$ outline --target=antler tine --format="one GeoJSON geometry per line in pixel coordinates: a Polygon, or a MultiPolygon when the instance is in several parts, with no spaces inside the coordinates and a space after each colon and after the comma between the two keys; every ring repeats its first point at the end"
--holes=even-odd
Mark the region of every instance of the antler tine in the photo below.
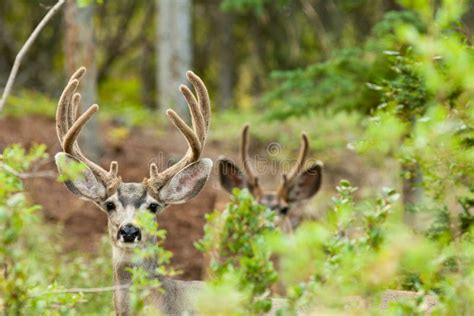
{"type": "Polygon", "coordinates": [[[301,142],[298,157],[296,163],[288,174],[282,174],[282,180],[277,190],[278,196],[285,196],[287,192],[289,184],[293,181],[296,176],[302,171],[306,158],[309,146],[307,135],[304,133],[302,133],[301,138],[301,142]]]}
{"type": "Polygon", "coordinates": [[[249,128],[250,128],[249,124],[246,124],[243,129],[242,131],[241,140],[240,150],[241,158],[243,165],[244,171],[249,179],[251,183],[251,185],[255,187],[258,186],[258,178],[255,172],[250,164],[249,151],[249,128]]]}
{"type": "Polygon", "coordinates": [[[190,111],[192,120],[192,125],[201,147],[204,145],[207,129],[205,125],[203,114],[197,100],[189,89],[185,85],[181,85],[179,89],[185,98],[188,104],[188,107],[190,111]]]}
{"type": "Polygon", "coordinates": [[[82,66],[77,70],[76,71],[71,77],[69,81],[76,80],[80,81],[84,76],[86,72],[86,68],[82,66]]]}
{"type": "Polygon", "coordinates": [[[291,182],[295,177],[303,169],[306,158],[308,152],[309,144],[307,135],[304,133],[302,133],[301,138],[301,140],[299,152],[296,164],[293,166],[292,170],[288,173],[287,178],[287,183],[291,182]]]}
{"type": "Polygon", "coordinates": [[[173,125],[177,128],[187,141],[189,147],[183,158],[178,162],[160,173],[155,163],[150,164],[150,179],[145,180],[148,185],[155,191],[167,182],[171,177],[189,164],[198,160],[200,156],[205,143],[209,124],[210,112],[210,103],[208,93],[204,84],[200,78],[192,72],[188,70],[187,77],[194,87],[198,97],[197,99],[187,86],[181,85],[179,89],[186,100],[191,114],[192,122],[192,127],[188,126],[175,111],[169,109],[166,113],[173,125]]]}
{"type": "Polygon", "coordinates": [[[109,172],[108,172],[110,176],[114,177],[118,177],[118,162],[116,161],[112,161],[110,165],[109,172]]]}
{"type": "Polygon", "coordinates": [[[187,71],[187,79],[191,82],[197,93],[198,98],[198,102],[200,105],[205,124],[206,132],[210,122],[210,114],[211,112],[209,95],[206,87],[204,83],[201,78],[191,71],[187,71]]]}
{"type": "Polygon", "coordinates": [[[73,95],[71,105],[69,108],[68,119],[69,117],[69,123],[68,121],[69,128],[73,125],[79,114],[80,108],[80,103],[81,97],[80,93],[77,93],[77,92],[73,95]]]}
{"type": "Polygon", "coordinates": [[[71,97],[77,88],[79,82],[76,80],[71,80],[65,88],[60,98],[56,114],[56,128],[58,137],[62,146],[64,136],[67,132],[69,128],[68,121],[69,123],[68,115],[69,111],[68,111],[71,101],[71,97]]]}
{"type": "Polygon", "coordinates": [[[182,160],[189,159],[189,162],[195,161],[199,158],[201,151],[201,147],[200,142],[197,135],[195,131],[186,124],[179,116],[175,111],[170,109],[166,112],[170,120],[177,128],[186,139],[188,143],[189,148],[187,153],[191,153],[185,155],[182,160]]]}
{"type": "Polygon", "coordinates": [[[97,112],[99,108],[97,104],[94,104],[85,111],[74,123],[63,138],[63,148],[64,152],[73,155],[75,154],[73,147],[82,128],[93,115],[97,112]]]}
{"type": "Polygon", "coordinates": [[[75,101],[79,101],[74,94],[78,86],[79,82],[85,74],[86,71],[85,67],[80,67],[71,77],[60,98],[56,115],[56,124],[57,132],[59,140],[62,145],[63,139],[69,128],[72,126],[73,121],[71,121],[71,100],[74,105],[75,101]]]}
{"type": "Polygon", "coordinates": [[[160,173],[156,164],[151,162],[150,167],[150,179],[145,180],[149,183],[153,190],[165,184],[168,179],[187,165],[198,160],[201,152],[201,148],[200,143],[193,129],[192,129],[181,119],[177,113],[170,109],[166,111],[170,120],[185,138],[189,147],[184,157],[175,164],[160,173]]]}
{"type": "Polygon", "coordinates": [[[88,166],[95,175],[106,185],[108,194],[111,194],[115,189],[120,181],[118,174],[118,166],[117,162],[113,161],[110,166],[110,170],[107,171],[87,158],[81,151],[77,141],[77,139],[82,129],[89,119],[98,111],[99,107],[95,104],[90,107],[81,115],[77,118],[79,111],[79,106],[81,95],[76,92],[80,80],[85,75],[86,69],[82,66],[72,75],[68,83],[61,96],[58,106],[56,117],[56,125],[58,137],[64,152],[76,158],[88,166]]]}

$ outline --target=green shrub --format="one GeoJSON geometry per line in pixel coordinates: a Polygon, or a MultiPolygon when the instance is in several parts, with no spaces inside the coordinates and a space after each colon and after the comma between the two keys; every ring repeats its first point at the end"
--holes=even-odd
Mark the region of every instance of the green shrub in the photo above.
{"type": "Polygon", "coordinates": [[[7,116],[18,117],[24,117],[25,115],[32,114],[51,118],[55,117],[56,111],[56,101],[55,101],[43,94],[38,92],[27,90],[22,90],[17,95],[13,95],[9,96],[7,103],[5,107],[5,113],[7,116]]]}
{"type": "MultiPolygon", "coordinates": [[[[274,212],[255,202],[248,190],[241,190],[235,189],[233,199],[223,213],[216,211],[206,216],[208,222],[205,227],[205,237],[195,245],[199,250],[210,254],[210,283],[202,296],[206,297],[222,288],[234,293],[228,300],[236,300],[243,304],[243,309],[256,314],[269,310],[271,306],[268,289],[276,280],[276,275],[273,264],[270,260],[270,253],[264,239],[265,234],[272,232],[274,228],[274,212]]],[[[223,306],[213,306],[215,312],[227,310],[229,302],[232,306],[239,305],[231,301],[223,300],[223,306]]],[[[204,307],[203,311],[211,312],[204,307]]]]}
{"type": "Polygon", "coordinates": [[[25,195],[21,175],[28,172],[35,163],[46,158],[45,146],[41,145],[34,146],[27,152],[17,144],[6,148],[0,158],[0,229],[2,233],[0,237],[0,310],[6,315],[46,314],[51,315],[75,315],[97,313],[109,313],[112,309],[111,292],[91,294],[75,290],[71,292],[65,288],[98,287],[110,285],[112,280],[110,265],[103,252],[96,258],[75,253],[63,254],[61,232],[60,227],[45,223],[37,212],[42,208],[38,205],[31,205],[25,195]]]}
{"type": "Polygon", "coordinates": [[[29,205],[25,196],[23,184],[18,175],[27,171],[35,161],[46,158],[45,146],[35,146],[28,152],[16,144],[5,149],[1,157],[0,182],[0,230],[2,231],[0,243],[0,256],[1,270],[0,283],[1,293],[0,300],[2,309],[6,315],[12,315],[34,313],[44,313],[48,311],[55,313],[61,313],[78,303],[81,299],[81,295],[76,294],[48,295],[35,296],[33,293],[40,291],[50,291],[58,289],[58,284],[40,284],[42,277],[37,270],[43,268],[50,269],[40,261],[34,262],[39,257],[46,256],[45,259],[53,255],[55,248],[51,246],[51,242],[40,229],[39,218],[36,213],[41,207],[37,205],[29,205]],[[43,242],[45,247],[37,247],[43,242]]]}
{"type": "MultiPolygon", "coordinates": [[[[164,291],[161,287],[161,281],[156,277],[157,275],[168,276],[173,276],[179,273],[168,266],[173,253],[164,249],[163,246],[164,239],[166,238],[166,231],[159,228],[155,215],[146,210],[138,213],[137,220],[137,224],[140,228],[143,235],[156,238],[158,242],[151,244],[145,244],[143,247],[135,249],[133,260],[138,264],[130,269],[133,284],[130,289],[131,303],[131,310],[135,313],[143,313],[144,311],[146,298],[154,291],[164,291]],[[148,261],[156,263],[156,266],[153,271],[147,271],[144,266],[139,264],[148,261]]],[[[157,311],[148,309],[145,313],[156,313],[157,311]]]]}

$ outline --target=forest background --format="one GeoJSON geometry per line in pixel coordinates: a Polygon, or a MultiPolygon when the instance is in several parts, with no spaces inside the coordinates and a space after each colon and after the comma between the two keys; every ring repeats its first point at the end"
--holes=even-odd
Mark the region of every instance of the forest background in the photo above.
{"type": "MultiPolygon", "coordinates": [[[[316,292],[327,300],[331,293],[358,293],[372,297],[387,287],[418,291],[419,299],[393,309],[423,312],[423,295],[436,295],[441,303],[440,313],[466,314],[474,296],[473,195],[473,129],[474,59],[472,45],[474,26],[474,5],[473,1],[305,0],[167,0],[147,1],[68,0],[41,32],[23,60],[11,92],[0,114],[0,228],[2,232],[0,251],[0,305],[6,313],[29,312],[71,314],[112,312],[110,290],[92,296],[83,291],[63,292],[66,288],[102,288],[111,285],[110,251],[105,238],[106,217],[91,204],[77,200],[58,181],[52,158],[60,149],[55,134],[54,116],[58,99],[69,75],[82,64],[89,70],[81,87],[84,107],[97,102],[101,107],[96,119],[87,126],[81,140],[87,153],[105,165],[111,160],[119,160],[125,180],[142,181],[150,161],[165,162],[179,158],[187,147],[165,118],[164,111],[171,107],[186,116],[187,108],[177,88],[185,81],[185,71],[191,69],[203,78],[209,90],[212,103],[211,135],[203,155],[215,159],[222,154],[237,161],[241,128],[246,123],[251,123],[252,151],[265,183],[270,185],[280,178],[281,168],[295,160],[301,131],[308,133],[312,157],[324,162],[323,187],[308,207],[308,224],[293,236],[268,237],[268,256],[280,254],[282,263],[278,275],[292,304],[288,310],[312,300],[316,292]],[[378,276],[360,276],[354,267],[378,267],[378,276]],[[323,262],[323,268],[297,269],[323,262]],[[301,257],[291,255],[296,249],[309,255],[301,257]]],[[[206,213],[225,209],[230,197],[220,187],[214,171],[206,188],[195,200],[158,215],[159,226],[168,232],[163,246],[173,253],[171,265],[182,272],[181,279],[202,279],[208,275],[208,264],[202,252],[212,252],[205,240],[218,233],[211,230],[216,215],[209,216],[205,235],[206,213]]],[[[4,87],[18,51],[55,1],[0,1],[0,87],[4,87]]],[[[258,312],[268,307],[257,302],[269,293],[255,290],[252,275],[238,275],[239,282],[225,277],[232,269],[221,262],[225,268],[215,270],[216,288],[206,291],[206,299],[224,289],[245,294],[246,299],[216,304],[216,309],[240,306],[258,312]]],[[[238,193],[228,209],[255,207],[244,193],[238,193]]],[[[325,307],[340,308],[329,299],[325,307]]],[[[269,273],[268,285],[276,282],[269,273]]],[[[236,257],[249,255],[237,252],[236,257]]]]}

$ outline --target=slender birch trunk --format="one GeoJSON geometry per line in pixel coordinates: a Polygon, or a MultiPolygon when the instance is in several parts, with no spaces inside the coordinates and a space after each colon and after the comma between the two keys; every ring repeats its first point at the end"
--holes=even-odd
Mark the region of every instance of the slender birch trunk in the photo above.
{"type": "Polygon", "coordinates": [[[158,56],[157,69],[158,101],[158,108],[174,107],[180,115],[186,116],[188,112],[186,104],[178,89],[179,85],[187,81],[185,75],[187,70],[191,69],[192,58],[191,33],[191,16],[192,4],[191,0],[157,0],[158,19],[157,28],[157,48],[158,56]]]}
{"type": "MultiPolygon", "coordinates": [[[[78,8],[76,1],[67,1],[65,9],[65,37],[64,41],[65,61],[65,70],[67,78],[81,66],[87,67],[87,73],[85,77],[82,81],[79,89],[82,96],[82,110],[97,102],[97,72],[95,54],[95,48],[93,24],[94,5],[78,8]]],[[[92,160],[98,159],[101,153],[101,143],[98,134],[97,120],[94,116],[88,123],[88,127],[83,129],[81,146],[92,160]]]]}

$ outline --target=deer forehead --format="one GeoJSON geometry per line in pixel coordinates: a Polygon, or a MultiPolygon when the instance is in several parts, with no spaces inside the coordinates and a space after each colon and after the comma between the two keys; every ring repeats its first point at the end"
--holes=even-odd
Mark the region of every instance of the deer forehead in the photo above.
{"type": "Polygon", "coordinates": [[[151,198],[146,190],[146,186],[142,183],[121,183],[113,197],[118,200],[123,207],[131,206],[135,208],[138,208],[148,202],[151,198]]]}
{"type": "Polygon", "coordinates": [[[261,203],[267,205],[276,205],[280,203],[279,198],[276,192],[264,192],[261,197],[259,201],[261,203]]]}

